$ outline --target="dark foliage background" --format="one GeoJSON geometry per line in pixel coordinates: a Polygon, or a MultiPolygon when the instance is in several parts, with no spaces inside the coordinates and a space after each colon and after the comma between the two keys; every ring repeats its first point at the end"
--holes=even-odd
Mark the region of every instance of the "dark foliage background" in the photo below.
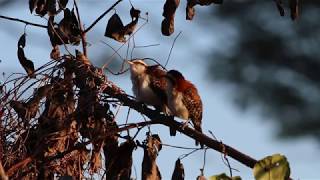
{"type": "Polygon", "coordinates": [[[320,59],[319,46],[320,38],[319,34],[320,28],[319,17],[320,19],[320,2],[315,0],[305,1],[301,7],[301,17],[296,21],[290,21],[290,12],[285,1],[285,17],[281,18],[276,10],[276,5],[267,1],[257,3],[255,0],[237,1],[224,1],[223,7],[215,8],[212,12],[212,18],[223,23],[227,23],[233,27],[236,32],[236,39],[230,39],[232,46],[228,49],[222,51],[210,53],[210,57],[215,60],[210,61],[209,71],[213,80],[220,80],[234,85],[235,90],[233,95],[237,104],[244,109],[257,106],[257,105],[263,109],[264,115],[271,117],[270,120],[274,120],[278,126],[280,137],[293,137],[310,136],[320,140],[320,111],[318,110],[320,103],[320,59]]]}

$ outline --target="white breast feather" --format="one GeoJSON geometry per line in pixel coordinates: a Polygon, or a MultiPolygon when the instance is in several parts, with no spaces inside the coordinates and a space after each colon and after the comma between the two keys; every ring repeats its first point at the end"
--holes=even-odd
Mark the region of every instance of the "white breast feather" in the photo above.
{"type": "Polygon", "coordinates": [[[169,108],[173,114],[174,115],[183,119],[189,120],[189,115],[188,111],[186,107],[183,103],[182,98],[183,98],[183,94],[181,92],[177,92],[176,90],[169,86],[169,87],[167,90],[168,100],[168,104],[169,108]]]}

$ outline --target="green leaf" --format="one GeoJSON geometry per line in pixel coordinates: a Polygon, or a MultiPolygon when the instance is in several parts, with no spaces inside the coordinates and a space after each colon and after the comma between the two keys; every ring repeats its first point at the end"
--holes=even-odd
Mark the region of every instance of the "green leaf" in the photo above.
{"type": "Polygon", "coordinates": [[[228,176],[224,173],[220,174],[212,176],[209,177],[209,180],[241,180],[241,177],[239,176],[232,177],[232,178],[228,176]]]}
{"type": "Polygon", "coordinates": [[[278,154],[273,154],[275,155],[265,157],[265,158],[261,160],[256,163],[253,169],[254,176],[256,180],[270,180],[274,179],[281,180],[285,180],[289,178],[290,174],[290,169],[289,164],[285,156],[278,154]]]}

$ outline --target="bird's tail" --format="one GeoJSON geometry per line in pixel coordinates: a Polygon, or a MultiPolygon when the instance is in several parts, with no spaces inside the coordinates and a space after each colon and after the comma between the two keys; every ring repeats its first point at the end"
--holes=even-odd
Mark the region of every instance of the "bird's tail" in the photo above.
{"type": "MultiPolygon", "coordinates": [[[[202,133],[202,131],[201,122],[196,122],[192,123],[194,124],[195,131],[196,130],[201,133],[202,133]]],[[[197,147],[200,143],[201,148],[205,147],[204,146],[204,145],[197,141],[195,143],[197,147]]]]}

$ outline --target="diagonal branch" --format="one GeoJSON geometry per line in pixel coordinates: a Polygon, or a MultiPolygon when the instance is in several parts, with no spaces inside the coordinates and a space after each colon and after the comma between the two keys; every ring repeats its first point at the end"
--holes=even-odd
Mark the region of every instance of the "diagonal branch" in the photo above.
{"type": "Polygon", "coordinates": [[[253,168],[257,161],[253,158],[223,143],[213,139],[204,134],[197,131],[193,129],[188,127],[182,128],[181,123],[175,121],[172,117],[163,115],[159,111],[153,110],[149,108],[145,105],[138,102],[131,98],[122,91],[116,86],[113,83],[112,86],[108,86],[104,89],[104,93],[106,93],[122,102],[123,106],[127,106],[147,116],[152,121],[143,122],[135,124],[130,124],[127,126],[120,128],[119,131],[123,131],[129,129],[138,127],[142,127],[151,124],[161,124],[174,129],[195,140],[215,150],[225,154],[240,162],[248,167],[253,168]]]}

